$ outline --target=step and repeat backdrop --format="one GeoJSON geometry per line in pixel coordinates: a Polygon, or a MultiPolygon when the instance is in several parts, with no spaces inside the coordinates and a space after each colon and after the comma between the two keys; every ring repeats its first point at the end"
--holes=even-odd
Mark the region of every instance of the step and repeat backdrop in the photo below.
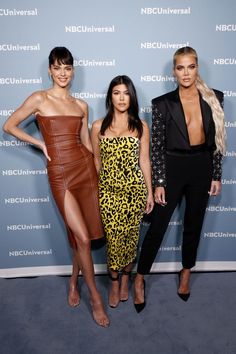
{"type": "MultiPolygon", "coordinates": [[[[223,91],[225,99],[224,107],[228,140],[223,166],[222,193],[220,197],[211,197],[207,210],[200,245],[196,270],[236,270],[236,225],[235,221],[236,201],[236,53],[235,45],[236,35],[236,24],[235,20],[236,0],[122,0],[115,2],[108,0],[69,0],[65,2],[36,0],[0,0],[0,53],[1,63],[0,86],[0,128],[14,110],[34,91],[48,88],[51,84],[47,71],[49,51],[56,46],[67,46],[75,57],[75,76],[71,90],[72,96],[86,100],[89,106],[90,123],[104,115],[106,91],[112,78],[120,74],[125,74],[131,77],[137,89],[140,107],[140,115],[151,125],[151,99],[174,89],[176,85],[172,73],[172,56],[179,47],[189,45],[197,50],[199,57],[200,74],[209,86],[223,91]]],[[[46,162],[42,153],[28,144],[17,140],[4,133],[1,128],[0,133],[0,246],[0,277],[30,276],[48,274],[69,274],[71,270],[71,251],[68,245],[66,232],[61,218],[53,201],[47,180],[46,162]]],[[[174,271],[180,268],[181,252],[181,233],[183,221],[183,204],[174,214],[152,271],[174,271]]],[[[105,243],[94,243],[92,247],[96,273],[106,273],[105,243]]],[[[22,125],[30,133],[39,137],[39,132],[33,115],[22,125]]],[[[140,232],[142,241],[148,225],[142,224],[140,232]]]]}

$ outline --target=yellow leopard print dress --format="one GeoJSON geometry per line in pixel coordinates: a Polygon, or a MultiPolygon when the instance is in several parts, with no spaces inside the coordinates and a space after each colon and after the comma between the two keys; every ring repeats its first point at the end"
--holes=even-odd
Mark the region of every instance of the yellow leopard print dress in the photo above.
{"type": "Polygon", "coordinates": [[[99,196],[101,215],[107,241],[107,260],[108,268],[118,271],[122,269],[134,260],[136,256],[139,234],[140,221],[145,210],[147,195],[147,190],[142,172],[138,165],[139,155],[139,139],[135,137],[117,137],[111,138],[107,137],[100,140],[100,147],[102,166],[99,178],[99,196]]]}

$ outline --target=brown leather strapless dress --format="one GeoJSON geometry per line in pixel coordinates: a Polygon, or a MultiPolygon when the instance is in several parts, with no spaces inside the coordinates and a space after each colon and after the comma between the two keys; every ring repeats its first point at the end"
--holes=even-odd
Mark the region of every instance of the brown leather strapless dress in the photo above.
{"type": "Polygon", "coordinates": [[[67,228],[69,241],[72,248],[77,248],[75,237],[67,222],[65,212],[65,194],[68,189],[78,204],[84,219],[90,238],[95,239],[103,237],[103,230],[100,215],[98,196],[98,179],[95,167],[92,153],[81,143],[80,136],[80,132],[82,125],[82,117],[66,115],[66,116],[57,115],[53,116],[40,116],[38,113],[36,117],[47,148],[48,154],[52,160],[47,163],[48,176],[51,189],[54,198],[67,228]]]}

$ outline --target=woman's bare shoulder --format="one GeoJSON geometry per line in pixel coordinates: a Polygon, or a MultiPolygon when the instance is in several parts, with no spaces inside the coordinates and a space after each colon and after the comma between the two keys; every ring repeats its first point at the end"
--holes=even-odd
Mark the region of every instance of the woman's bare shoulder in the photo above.
{"type": "Polygon", "coordinates": [[[92,126],[96,129],[100,129],[103,121],[103,118],[102,118],[95,120],[92,124],[92,126]]]}
{"type": "Polygon", "coordinates": [[[87,112],[88,110],[88,106],[87,102],[81,99],[75,99],[76,104],[80,107],[81,110],[82,108],[82,111],[87,112]]]}
{"type": "Polygon", "coordinates": [[[143,125],[143,129],[149,131],[149,126],[147,122],[143,119],[141,119],[142,125],[143,125]]]}
{"type": "Polygon", "coordinates": [[[27,100],[34,101],[36,103],[41,104],[46,98],[46,91],[40,90],[42,91],[36,91],[31,94],[27,99],[27,100]]]}

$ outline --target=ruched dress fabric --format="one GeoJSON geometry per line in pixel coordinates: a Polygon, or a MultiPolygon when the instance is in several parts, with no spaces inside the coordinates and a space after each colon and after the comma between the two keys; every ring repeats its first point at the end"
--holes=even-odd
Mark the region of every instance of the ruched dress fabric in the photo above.
{"type": "Polygon", "coordinates": [[[122,269],[127,265],[135,260],[137,251],[140,223],[144,213],[147,199],[147,190],[142,172],[138,164],[139,158],[139,139],[135,137],[117,137],[111,138],[107,137],[100,139],[100,152],[102,165],[99,177],[99,198],[101,214],[107,242],[107,262],[108,268],[118,271],[122,269]]]}
{"type": "Polygon", "coordinates": [[[76,249],[77,245],[75,237],[66,220],[65,207],[65,197],[66,191],[69,191],[77,202],[80,209],[88,231],[88,235],[90,239],[95,239],[103,237],[104,233],[102,226],[99,207],[98,194],[98,179],[93,157],[92,153],[81,143],[80,132],[82,125],[82,117],[78,116],[63,115],[49,116],[42,116],[38,114],[36,117],[47,148],[48,154],[52,161],[47,161],[47,167],[49,182],[53,196],[67,228],[69,241],[71,247],[76,249]]]}

